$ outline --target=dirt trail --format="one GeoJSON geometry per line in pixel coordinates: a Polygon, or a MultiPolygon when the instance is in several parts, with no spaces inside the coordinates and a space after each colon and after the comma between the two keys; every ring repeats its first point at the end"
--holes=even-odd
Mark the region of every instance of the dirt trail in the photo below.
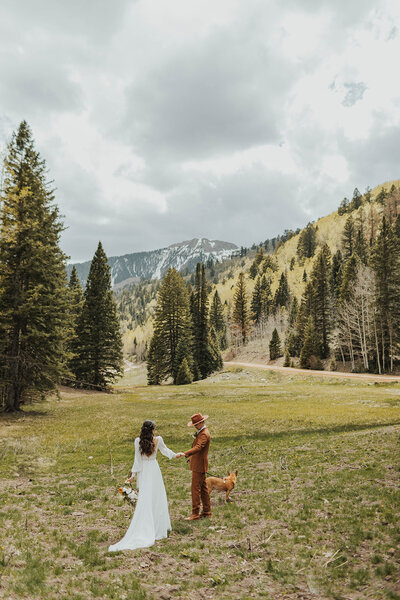
{"type": "Polygon", "coordinates": [[[304,376],[308,376],[310,375],[332,377],[357,379],[363,381],[386,382],[400,382],[400,376],[392,375],[363,374],[332,371],[309,370],[297,368],[270,365],[263,363],[256,363],[232,361],[225,361],[223,366],[237,366],[257,368],[264,370],[280,371],[287,373],[300,374],[304,376]]]}

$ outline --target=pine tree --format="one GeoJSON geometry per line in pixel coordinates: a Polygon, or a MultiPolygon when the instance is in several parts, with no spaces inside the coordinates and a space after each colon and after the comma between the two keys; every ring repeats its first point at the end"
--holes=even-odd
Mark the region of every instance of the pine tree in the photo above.
{"type": "Polygon", "coordinates": [[[307,322],[304,335],[304,342],[301,350],[300,357],[300,364],[302,368],[311,368],[319,364],[313,365],[313,357],[315,357],[315,349],[318,345],[318,339],[315,324],[312,316],[310,316],[307,322]]]}
{"type": "Polygon", "coordinates": [[[388,225],[385,217],[383,217],[382,224],[371,254],[371,265],[375,273],[376,283],[376,308],[380,323],[380,330],[382,365],[383,371],[389,369],[393,371],[394,359],[400,340],[399,324],[400,320],[400,250],[394,229],[388,225]]]}
{"type": "Polygon", "coordinates": [[[193,376],[191,372],[186,358],[183,358],[183,359],[179,367],[176,378],[176,384],[179,385],[184,385],[192,383],[193,379],[193,376]]]}
{"type": "Polygon", "coordinates": [[[344,257],[346,258],[350,257],[353,253],[354,249],[355,238],[355,234],[356,234],[354,221],[351,215],[346,220],[343,232],[342,238],[342,242],[344,253],[344,257]]]}
{"type": "Polygon", "coordinates": [[[323,358],[327,357],[329,353],[329,337],[331,329],[331,310],[329,281],[330,277],[330,250],[326,244],[320,251],[316,258],[311,276],[312,293],[313,297],[312,306],[312,314],[318,340],[317,346],[314,350],[314,354],[323,358]]]}
{"type": "Polygon", "coordinates": [[[300,258],[309,258],[313,257],[316,249],[317,244],[316,235],[316,227],[312,223],[308,223],[306,227],[300,232],[297,248],[297,253],[300,258]]]}
{"type": "Polygon", "coordinates": [[[353,255],[348,258],[348,259],[344,265],[343,270],[339,292],[339,302],[348,301],[352,298],[353,286],[357,272],[357,268],[358,262],[356,257],[353,255]]]}
{"type": "Polygon", "coordinates": [[[250,307],[251,311],[251,317],[255,324],[260,322],[262,315],[262,309],[263,305],[262,300],[261,277],[260,279],[260,275],[257,279],[252,296],[250,307]]]}
{"type": "Polygon", "coordinates": [[[339,295],[341,285],[342,277],[342,273],[343,261],[341,251],[337,249],[337,252],[333,255],[331,269],[330,283],[331,293],[333,297],[337,299],[339,295]]]}
{"type": "Polygon", "coordinates": [[[204,266],[198,263],[196,267],[196,272],[194,288],[191,297],[191,309],[193,328],[193,359],[201,378],[205,378],[218,368],[221,359],[216,355],[216,348],[212,346],[210,336],[208,314],[208,289],[204,266]]]}
{"type": "Polygon", "coordinates": [[[234,296],[234,303],[232,317],[233,322],[239,330],[243,344],[247,342],[249,322],[247,293],[244,276],[244,272],[240,272],[239,275],[234,296]]]}
{"type": "Polygon", "coordinates": [[[379,204],[384,205],[387,197],[387,192],[385,188],[383,186],[382,189],[380,191],[377,195],[375,199],[379,204]]]}
{"type": "Polygon", "coordinates": [[[84,302],[77,328],[76,358],[74,362],[74,374],[77,380],[92,385],[105,388],[122,375],[122,341],[116,304],[111,287],[111,281],[110,268],[104,251],[100,241],[92,260],[84,294],[84,302]]]}
{"type": "Polygon", "coordinates": [[[298,301],[296,297],[294,297],[291,303],[289,315],[288,326],[289,328],[293,328],[295,324],[298,312],[298,301]]]}
{"type": "Polygon", "coordinates": [[[264,274],[261,279],[261,313],[264,318],[267,318],[270,312],[272,302],[272,298],[270,282],[264,274]]]}
{"type": "Polygon", "coordinates": [[[305,331],[309,318],[312,314],[313,308],[313,289],[312,285],[309,281],[306,285],[303,296],[301,300],[297,315],[295,327],[295,332],[292,337],[291,342],[288,346],[291,354],[299,356],[302,347],[304,342],[305,335],[305,331]]]}
{"type": "Polygon", "coordinates": [[[78,325],[80,316],[82,312],[84,300],[83,291],[78,276],[77,271],[75,266],[73,266],[68,285],[68,311],[69,331],[67,343],[67,349],[69,356],[68,366],[72,374],[75,370],[77,365],[76,366],[77,353],[79,341],[78,334],[78,325]]]}
{"type": "Polygon", "coordinates": [[[157,301],[154,317],[154,332],[150,344],[147,366],[148,372],[148,383],[153,384],[158,384],[171,376],[175,382],[180,365],[178,359],[178,346],[181,352],[184,352],[187,358],[188,348],[192,348],[192,322],[190,313],[188,292],[182,276],[175,269],[169,268],[158,290],[157,301]]]}
{"type": "Polygon", "coordinates": [[[217,290],[215,290],[212,301],[210,309],[210,313],[209,317],[210,327],[214,327],[216,333],[218,338],[219,344],[221,350],[225,350],[228,346],[227,341],[227,332],[225,319],[223,311],[223,307],[217,290]]]}
{"type": "Polygon", "coordinates": [[[290,367],[290,354],[288,349],[286,349],[285,352],[284,357],[284,361],[283,366],[286,367],[290,367]]]}
{"type": "Polygon", "coordinates": [[[345,197],[339,206],[338,210],[338,214],[341,216],[348,212],[349,212],[349,200],[345,197]]]}
{"type": "Polygon", "coordinates": [[[3,384],[0,390],[0,402],[8,412],[20,410],[20,406],[28,399],[44,394],[55,388],[66,371],[67,357],[65,347],[68,328],[66,314],[66,276],[65,265],[66,257],[60,249],[59,240],[63,228],[58,209],[54,202],[54,194],[46,179],[47,168],[45,162],[35,148],[31,130],[24,120],[12,137],[4,163],[4,182],[0,203],[0,380],[3,384]]]}
{"type": "Polygon", "coordinates": [[[353,193],[353,197],[350,205],[350,209],[353,210],[357,210],[362,204],[362,196],[359,191],[358,188],[355,188],[353,193]]]}
{"type": "Polygon", "coordinates": [[[164,353],[163,337],[159,336],[159,332],[154,332],[151,338],[147,355],[147,380],[149,385],[160,385],[169,375],[168,355],[164,353]]]}
{"type": "Polygon", "coordinates": [[[257,277],[258,273],[258,267],[255,261],[254,260],[250,267],[249,273],[251,278],[254,279],[257,277]]]}
{"type": "Polygon", "coordinates": [[[282,356],[280,337],[276,328],[274,328],[271,339],[269,345],[269,352],[270,360],[274,360],[282,356]]]}
{"type": "Polygon", "coordinates": [[[289,288],[286,273],[282,272],[278,286],[278,287],[275,293],[274,300],[274,307],[283,306],[287,306],[290,296],[289,292],[289,288]]]}

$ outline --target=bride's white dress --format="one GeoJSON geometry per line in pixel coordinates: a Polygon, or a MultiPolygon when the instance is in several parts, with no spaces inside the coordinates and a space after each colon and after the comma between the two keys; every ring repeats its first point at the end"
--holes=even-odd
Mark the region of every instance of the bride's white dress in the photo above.
{"type": "Polygon", "coordinates": [[[126,533],[122,539],[109,547],[108,552],[149,547],[154,544],[155,540],[167,537],[171,525],[165,488],[161,472],[156,458],[158,450],[169,459],[175,458],[176,454],[166,446],[161,436],[156,436],[156,447],[154,453],[149,457],[140,453],[139,444],[139,438],[135,438],[135,457],[131,475],[137,475],[138,498],[132,520],[126,533]]]}

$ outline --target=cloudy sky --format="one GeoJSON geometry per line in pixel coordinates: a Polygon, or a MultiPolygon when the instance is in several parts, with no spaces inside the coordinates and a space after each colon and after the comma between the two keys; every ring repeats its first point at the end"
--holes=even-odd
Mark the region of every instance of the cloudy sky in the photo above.
{"type": "Polygon", "coordinates": [[[218,238],[246,246],[334,211],[344,195],[400,177],[400,82],[398,70],[400,51],[400,3],[396,0],[200,0],[68,0],[0,0],[0,143],[3,147],[22,118],[27,120],[57,188],[57,198],[67,226],[61,245],[74,261],[90,259],[100,238],[109,256],[152,249],[195,237],[218,238]]]}

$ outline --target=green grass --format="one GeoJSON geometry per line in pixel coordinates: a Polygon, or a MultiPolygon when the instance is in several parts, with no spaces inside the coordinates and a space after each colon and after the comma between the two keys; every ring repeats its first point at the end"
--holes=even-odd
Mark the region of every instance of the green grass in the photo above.
{"type": "Polygon", "coordinates": [[[399,386],[297,376],[236,368],[190,386],[145,387],[141,370],[130,372],[115,394],[68,392],[56,399],[26,407],[23,414],[0,417],[0,598],[115,598],[129,600],[160,597],[161,592],[173,598],[197,600],[203,597],[234,599],[261,598],[360,598],[387,599],[400,598],[400,533],[399,386]],[[116,490],[130,470],[133,460],[133,442],[145,418],[155,419],[166,444],[177,452],[191,446],[191,434],[185,423],[194,411],[208,412],[212,443],[210,451],[210,473],[220,475],[238,468],[238,481],[230,504],[224,505],[216,492],[212,493],[213,520],[189,523],[181,519],[190,513],[190,475],[185,461],[159,459],[167,490],[173,527],[170,537],[145,550],[108,555],[107,546],[121,538],[131,519],[132,509],[122,504],[116,490]]]}

